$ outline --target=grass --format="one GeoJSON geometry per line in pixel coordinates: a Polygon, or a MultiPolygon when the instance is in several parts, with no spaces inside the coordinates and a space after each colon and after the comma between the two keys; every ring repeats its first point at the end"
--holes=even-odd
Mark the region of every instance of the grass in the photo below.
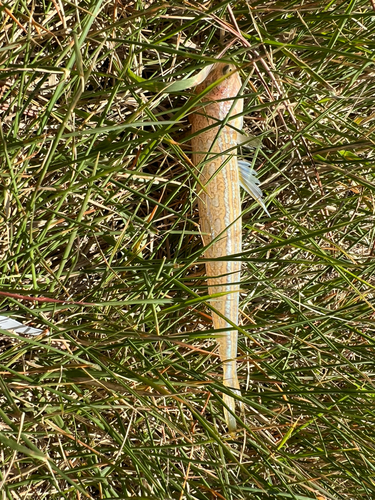
{"type": "Polygon", "coordinates": [[[235,2],[55,1],[14,0],[0,5],[2,28],[0,54],[1,86],[1,313],[49,330],[50,335],[24,338],[3,331],[0,342],[0,489],[3,499],[254,499],[373,499],[375,495],[374,280],[374,9],[371,2],[359,0],[331,2],[235,2]],[[268,218],[244,192],[241,315],[238,366],[245,414],[238,414],[240,431],[235,438],[228,436],[223,418],[221,369],[210,319],[196,203],[196,174],[190,162],[188,112],[190,91],[163,91],[164,84],[193,75],[227,48],[221,59],[234,61],[240,68],[244,87],[246,132],[262,138],[260,151],[243,148],[242,153],[257,169],[272,217],[268,218]]]}

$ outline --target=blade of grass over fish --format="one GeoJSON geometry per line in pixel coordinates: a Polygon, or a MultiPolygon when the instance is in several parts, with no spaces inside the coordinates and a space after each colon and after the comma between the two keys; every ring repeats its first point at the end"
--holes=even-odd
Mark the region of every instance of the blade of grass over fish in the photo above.
{"type": "Polygon", "coordinates": [[[128,67],[127,73],[130,78],[137,83],[142,87],[148,90],[155,92],[160,92],[164,91],[171,92],[179,92],[194,87],[198,85],[205,80],[211,69],[213,65],[208,65],[199,72],[196,76],[185,79],[167,84],[159,82],[155,82],[147,80],[136,75],[128,67]]]}

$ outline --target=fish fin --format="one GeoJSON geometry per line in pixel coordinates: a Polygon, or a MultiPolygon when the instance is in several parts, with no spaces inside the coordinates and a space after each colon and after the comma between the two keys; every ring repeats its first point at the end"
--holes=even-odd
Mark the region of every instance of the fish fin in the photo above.
{"type": "Polygon", "coordinates": [[[236,432],[237,428],[237,423],[236,419],[234,415],[235,411],[235,400],[233,397],[226,394],[223,394],[223,400],[225,404],[230,410],[230,412],[225,406],[224,409],[224,415],[228,430],[230,434],[234,434],[236,432]]]}
{"type": "Polygon", "coordinates": [[[262,199],[263,195],[262,191],[259,186],[260,182],[255,171],[251,167],[250,163],[246,161],[242,160],[238,160],[239,174],[239,178],[241,187],[246,191],[258,202],[269,217],[271,217],[262,199]]]}
{"type": "Polygon", "coordinates": [[[237,136],[237,144],[240,146],[254,148],[259,147],[262,145],[262,141],[258,137],[250,135],[251,136],[249,136],[244,133],[238,133],[237,136]]]}
{"type": "MultiPolygon", "coordinates": [[[[228,360],[223,363],[223,383],[226,387],[230,388],[232,393],[241,396],[241,393],[237,374],[236,359],[231,359],[233,360],[228,360]]],[[[224,415],[228,430],[230,434],[234,435],[236,431],[237,427],[237,423],[235,415],[235,410],[236,402],[234,398],[230,394],[223,393],[223,400],[226,406],[224,409],[224,415]]]]}
{"type": "Polygon", "coordinates": [[[25,325],[22,323],[9,317],[4,316],[0,316],[0,330],[9,330],[13,331],[18,334],[25,335],[38,335],[44,332],[43,330],[25,325]]]}

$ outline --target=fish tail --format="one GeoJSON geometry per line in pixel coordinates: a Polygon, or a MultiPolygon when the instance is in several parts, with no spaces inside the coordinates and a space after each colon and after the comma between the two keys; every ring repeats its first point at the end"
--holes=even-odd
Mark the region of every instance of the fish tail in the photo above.
{"type": "Polygon", "coordinates": [[[224,408],[224,415],[226,423],[228,427],[228,429],[231,434],[236,432],[237,426],[236,418],[235,417],[233,413],[234,413],[235,409],[235,401],[233,397],[226,394],[223,394],[223,400],[225,404],[229,409],[230,407],[230,411],[229,412],[227,408],[224,408]]]}
{"type": "MultiPolygon", "coordinates": [[[[237,366],[235,360],[229,360],[224,363],[224,375],[223,382],[225,386],[229,388],[238,395],[240,395],[239,383],[237,375],[237,366]],[[226,376],[227,372],[231,373],[230,378],[226,376]]],[[[228,429],[231,434],[235,433],[237,426],[237,422],[235,416],[235,399],[231,396],[227,394],[223,394],[223,400],[225,404],[224,411],[224,415],[225,419],[228,429]]]]}
{"type": "Polygon", "coordinates": [[[238,288],[240,264],[234,262],[230,267],[225,263],[208,263],[207,269],[208,273],[220,276],[231,271],[230,275],[221,278],[209,279],[208,282],[211,293],[216,293],[226,291],[231,293],[222,297],[211,300],[212,305],[226,317],[224,318],[213,312],[213,325],[215,330],[225,330],[223,334],[218,335],[219,353],[223,371],[223,385],[230,390],[229,394],[223,394],[223,400],[225,404],[224,411],[225,420],[230,433],[235,433],[237,426],[235,411],[236,404],[235,399],[232,394],[240,395],[240,389],[237,371],[237,347],[238,331],[231,325],[238,324],[238,307],[239,297],[238,288]],[[220,279],[221,283],[217,283],[220,279]],[[229,280],[233,280],[233,284],[229,280]]]}

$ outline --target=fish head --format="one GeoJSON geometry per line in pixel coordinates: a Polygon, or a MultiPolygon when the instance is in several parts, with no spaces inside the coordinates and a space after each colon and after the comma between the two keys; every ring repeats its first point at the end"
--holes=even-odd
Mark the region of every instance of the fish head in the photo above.
{"type": "MultiPolygon", "coordinates": [[[[195,108],[202,110],[199,112],[209,117],[221,120],[225,119],[229,112],[231,116],[240,115],[243,109],[243,100],[240,95],[240,91],[242,86],[241,79],[238,70],[235,65],[221,62],[213,65],[211,70],[203,82],[196,87],[196,94],[202,94],[209,86],[218,83],[210,89],[210,91],[203,95],[201,101],[205,105],[195,108]]],[[[210,120],[207,118],[198,119],[192,114],[189,119],[193,125],[193,129],[198,129],[208,125],[210,120]],[[195,120],[198,124],[193,124],[195,120]]],[[[240,129],[242,128],[242,117],[239,117],[233,125],[240,129]]]]}
{"type": "Polygon", "coordinates": [[[226,63],[215,63],[205,80],[196,88],[196,93],[198,94],[205,90],[209,86],[217,82],[217,84],[209,93],[204,96],[204,100],[216,100],[233,98],[237,96],[241,88],[241,80],[235,65],[226,63]]]}

